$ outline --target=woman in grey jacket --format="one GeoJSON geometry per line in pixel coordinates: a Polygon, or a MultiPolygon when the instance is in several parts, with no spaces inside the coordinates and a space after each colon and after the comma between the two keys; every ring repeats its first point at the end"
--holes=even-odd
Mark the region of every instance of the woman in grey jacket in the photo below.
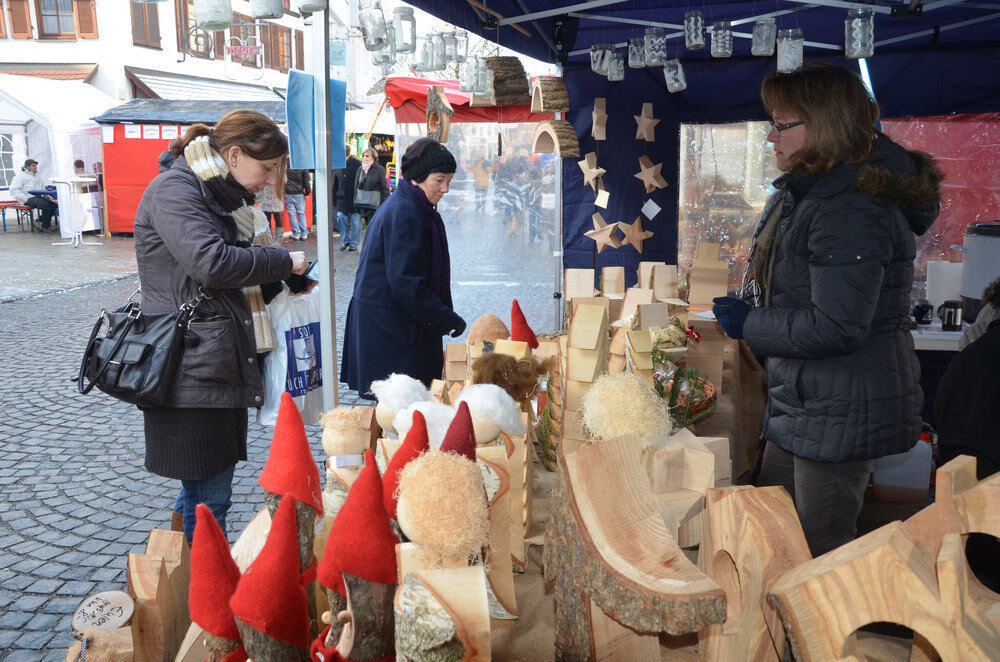
{"type": "Polygon", "coordinates": [[[158,475],[182,481],[175,511],[183,515],[183,531],[190,542],[195,525],[195,508],[200,502],[208,505],[224,530],[235,463],[247,459],[247,408],[261,406],[263,392],[257,356],[274,346],[261,288],[306,270],[304,254],[272,245],[269,225],[262,211],[253,206],[255,193],[282,180],[288,142],[276,124],[261,113],[240,110],[229,113],[212,129],[204,125],[192,125],[174,151],[177,158],[171,169],[155,178],[143,195],[135,218],[135,245],[145,313],[170,312],[202,293],[206,294],[184,338],[184,352],[164,407],[143,410],[146,448],[145,468],[158,475]]]}
{"type": "Polygon", "coordinates": [[[750,349],[765,362],[769,393],[763,432],[767,440],[758,485],[784,485],[791,494],[813,555],[820,555],[854,538],[864,492],[876,458],[905,451],[914,445],[921,430],[919,368],[907,326],[916,236],[925,233],[938,215],[941,175],[928,155],[907,151],[877,131],[878,107],[856,75],[845,68],[827,65],[808,65],[794,72],[771,74],[762,85],[762,101],[772,117],[771,141],[782,174],[758,224],[740,298],[716,298],[715,315],[730,337],[745,339],[750,349]]]}

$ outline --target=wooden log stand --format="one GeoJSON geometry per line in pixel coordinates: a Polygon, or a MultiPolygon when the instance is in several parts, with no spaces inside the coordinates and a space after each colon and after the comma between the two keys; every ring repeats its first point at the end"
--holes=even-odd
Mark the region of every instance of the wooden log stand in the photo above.
{"type": "Polygon", "coordinates": [[[554,153],[561,157],[571,157],[578,158],[580,154],[579,142],[571,124],[565,120],[552,119],[540,122],[536,125],[532,140],[532,153],[554,153]]]}
{"type": "Polygon", "coordinates": [[[538,76],[533,79],[531,93],[531,112],[567,112],[570,108],[569,99],[565,79],[559,76],[538,76]]]}

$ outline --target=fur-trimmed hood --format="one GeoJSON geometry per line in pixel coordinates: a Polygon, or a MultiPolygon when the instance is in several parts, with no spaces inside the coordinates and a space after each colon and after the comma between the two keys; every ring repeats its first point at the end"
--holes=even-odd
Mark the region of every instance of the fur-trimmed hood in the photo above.
{"type": "Polygon", "coordinates": [[[940,208],[941,186],[944,176],[930,155],[917,151],[908,151],[885,136],[880,136],[877,145],[877,152],[872,158],[859,164],[855,174],[855,185],[861,191],[899,205],[913,232],[919,236],[924,234],[937,218],[940,208]]]}

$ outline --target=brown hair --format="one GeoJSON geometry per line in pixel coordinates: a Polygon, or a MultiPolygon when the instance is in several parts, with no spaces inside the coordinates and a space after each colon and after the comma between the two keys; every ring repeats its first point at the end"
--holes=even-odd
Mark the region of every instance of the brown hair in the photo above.
{"type": "Polygon", "coordinates": [[[378,162],[378,155],[377,151],[373,148],[369,147],[361,152],[362,158],[366,153],[371,152],[372,157],[374,162],[378,162]]]}
{"type": "Polygon", "coordinates": [[[218,121],[214,128],[201,124],[195,124],[189,127],[183,137],[171,143],[171,150],[175,157],[182,156],[188,144],[197,137],[208,135],[210,147],[225,158],[230,148],[237,146],[250,157],[259,160],[281,159],[276,174],[275,194],[280,199],[283,194],[283,184],[287,167],[288,141],[276,123],[264,114],[253,110],[242,109],[229,112],[218,121]]]}
{"type": "Polygon", "coordinates": [[[779,112],[803,121],[808,130],[808,143],[790,158],[789,171],[803,170],[812,174],[827,174],[838,160],[859,161],[869,155],[874,147],[877,134],[875,125],[879,118],[879,108],[858,75],[843,67],[819,63],[809,63],[789,73],[773,72],[762,81],[761,100],[770,115],[779,112]]]}

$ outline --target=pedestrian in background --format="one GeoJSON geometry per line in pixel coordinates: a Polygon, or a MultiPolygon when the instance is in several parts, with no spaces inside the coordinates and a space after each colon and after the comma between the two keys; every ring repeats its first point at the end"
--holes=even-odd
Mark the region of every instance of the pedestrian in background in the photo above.
{"type": "Polygon", "coordinates": [[[161,152],[158,158],[158,166],[160,174],[170,169],[176,157],[173,155],[173,150],[181,139],[175,138],[168,143],[168,147],[166,151],[161,152]]]}
{"type": "Polygon", "coordinates": [[[282,213],[285,209],[285,205],[281,197],[278,196],[274,186],[269,185],[255,195],[255,201],[258,207],[264,212],[268,219],[269,226],[273,225],[275,237],[288,237],[293,235],[287,228],[283,226],[282,213]]]}
{"type": "Polygon", "coordinates": [[[175,524],[179,516],[188,542],[194,533],[196,505],[206,503],[224,531],[236,462],[247,459],[248,408],[262,405],[263,388],[259,354],[275,347],[265,303],[281,289],[280,281],[307,270],[305,255],[272,245],[269,224],[262,211],[253,206],[254,194],[282,181],[288,150],[286,137],[272,120],[257,111],[237,110],[225,115],[213,129],[201,124],[192,125],[174,151],[176,161],[170,170],[156,177],[143,194],[135,218],[135,245],[144,314],[175,312],[183,304],[204,295],[184,336],[184,350],[164,406],[143,410],[145,441],[145,469],[157,475],[182,481],[175,507],[175,524]]]}
{"type": "MultiPolygon", "coordinates": [[[[376,210],[389,196],[389,192],[385,169],[378,163],[376,151],[372,148],[367,148],[362,153],[361,166],[357,169],[355,183],[355,198],[353,207],[365,221],[370,221],[376,210]],[[377,192],[377,195],[365,195],[364,192],[377,192]],[[374,200],[364,200],[368,197],[374,200]]],[[[358,250],[349,246],[346,250],[358,250]]]]}
{"type": "Polygon", "coordinates": [[[288,170],[284,184],[284,203],[291,225],[292,239],[303,241],[308,238],[308,230],[305,211],[305,197],[311,193],[310,176],[308,170],[288,170]]]}
{"type": "Polygon", "coordinates": [[[20,172],[13,179],[9,187],[9,195],[14,199],[23,204],[38,210],[39,218],[34,227],[41,231],[54,232],[58,229],[52,225],[52,220],[58,209],[57,203],[49,196],[29,193],[30,190],[39,190],[47,188],[48,181],[37,171],[38,162],[30,158],[25,160],[20,172]]]}
{"type": "Polygon", "coordinates": [[[334,178],[332,186],[331,196],[336,204],[339,231],[341,242],[340,250],[357,250],[360,241],[362,221],[361,214],[354,209],[355,185],[357,172],[361,165],[361,161],[351,155],[350,147],[345,145],[346,159],[346,167],[334,170],[334,178]]]}

